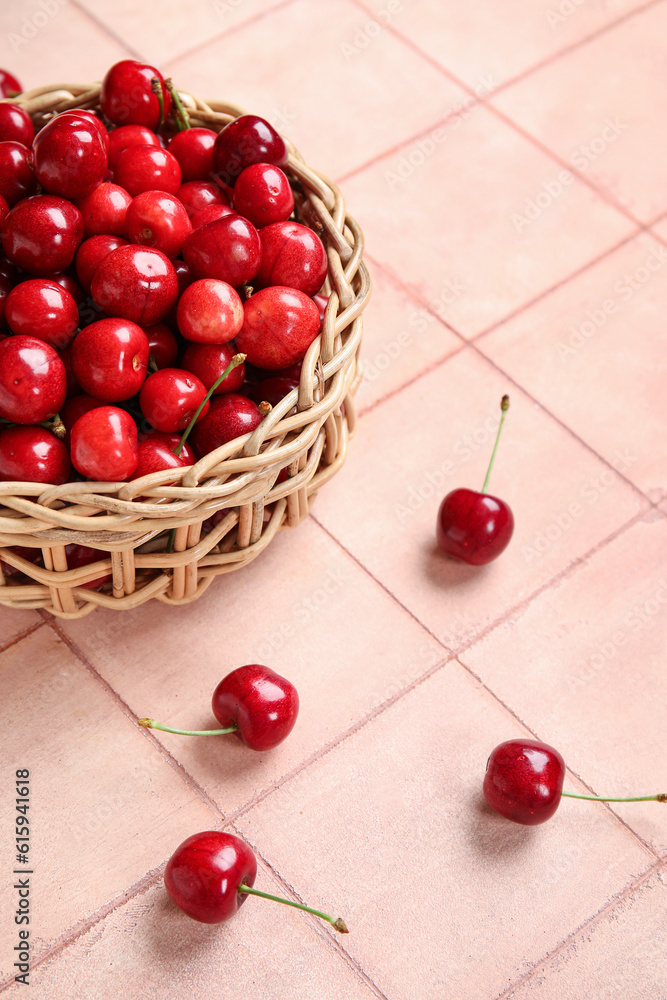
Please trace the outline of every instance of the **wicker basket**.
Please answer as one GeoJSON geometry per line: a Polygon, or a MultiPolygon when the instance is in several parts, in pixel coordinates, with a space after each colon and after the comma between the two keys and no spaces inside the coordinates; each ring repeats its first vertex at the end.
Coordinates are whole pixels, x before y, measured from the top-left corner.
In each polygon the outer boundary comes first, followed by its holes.
{"type": "MultiPolygon", "coordinates": [[[[0,558],[25,575],[21,583],[0,569],[0,604],[15,608],[43,608],[63,619],[81,617],[101,605],[119,610],[132,608],[153,598],[177,605],[200,597],[216,576],[242,567],[260,554],[281,527],[293,527],[306,517],[319,487],[335,474],[345,459],[348,441],[356,428],[353,395],[361,376],[358,358],[362,328],[362,313],[371,292],[370,278],[362,260],[363,236],[356,222],[347,214],[341,193],[332,182],[306,165],[298,151],[286,139],[290,155],[286,171],[294,187],[298,218],[317,230],[325,243],[329,263],[327,284],[330,294],[322,332],[306,353],[299,386],[275,406],[253,433],[237,438],[185,469],[155,473],[129,483],[78,482],[62,485],[0,483],[0,558]],[[66,547],[70,543],[89,545],[109,553],[108,558],[76,569],[68,569],[66,547]],[[41,549],[45,569],[7,550],[14,545],[41,549]],[[111,573],[113,579],[98,592],[83,585],[111,573]],[[212,516],[223,509],[228,511],[216,525],[212,516]],[[287,467],[287,478],[277,483],[280,471],[287,467]]],[[[75,107],[99,109],[100,85],[63,85],[39,88],[15,98],[39,127],[55,112],[75,107]]],[[[179,91],[192,123],[219,130],[244,111],[237,106],[215,101],[207,102],[179,91]]]]}

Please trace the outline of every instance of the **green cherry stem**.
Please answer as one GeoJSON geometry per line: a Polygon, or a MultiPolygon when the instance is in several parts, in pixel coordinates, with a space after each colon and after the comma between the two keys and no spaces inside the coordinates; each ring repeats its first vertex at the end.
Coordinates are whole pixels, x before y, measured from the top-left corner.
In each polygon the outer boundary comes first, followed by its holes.
{"type": "Polygon", "coordinates": [[[156,132],[161,127],[164,121],[164,96],[161,83],[158,77],[153,77],[151,81],[151,86],[153,94],[156,96],[159,107],[159,120],[156,132]]]}
{"type": "Polygon", "coordinates": [[[165,85],[172,99],[175,110],[175,115],[177,122],[178,130],[183,131],[191,128],[188,114],[184,107],[182,102],[173,84],[171,78],[165,80],[165,85]]]}
{"type": "Polygon", "coordinates": [[[667,793],[661,793],[654,795],[635,797],[622,797],[618,798],[603,796],[589,796],[570,792],[562,791],[561,795],[573,798],[603,802],[627,802],[654,801],[667,803],[667,793]]]}
{"type": "Polygon", "coordinates": [[[236,732],[239,726],[233,726],[221,729],[197,731],[172,728],[157,722],[151,719],[145,718],[138,720],[138,724],[145,728],[158,730],[179,735],[192,736],[219,735],[223,735],[236,732]]]}
{"type": "Polygon", "coordinates": [[[493,449],[482,489],[482,494],[486,493],[487,488],[495,457],[506,412],[509,408],[510,402],[508,395],[503,395],[501,402],[501,416],[493,449]]]}
{"type": "Polygon", "coordinates": [[[205,405],[215,391],[222,382],[229,374],[233,370],[245,361],[246,355],[238,352],[232,359],[230,363],[219,378],[215,381],[192,416],[188,425],[184,431],[178,444],[173,450],[176,456],[180,457],[182,449],[190,433],[205,405]]]}
{"type": "Polygon", "coordinates": [[[335,929],[341,933],[349,933],[348,929],[342,918],[334,918],[324,913],[294,901],[289,900],[254,889],[244,884],[240,884],[238,891],[240,893],[245,893],[254,895],[290,906],[294,907],[316,916],[330,923],[335,929]]]}

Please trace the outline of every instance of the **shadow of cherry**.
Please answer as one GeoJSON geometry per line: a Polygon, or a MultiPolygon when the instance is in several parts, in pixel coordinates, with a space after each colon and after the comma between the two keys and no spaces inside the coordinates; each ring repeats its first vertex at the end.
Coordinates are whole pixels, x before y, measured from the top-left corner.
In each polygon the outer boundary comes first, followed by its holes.
{"type": "Polygon", "coordinates": [[[468,839],[475,851],[487,861],[495,859],[505,859],[521,856],[531,849],[534,833],[533,828],[514,823],[498,814],[490,808],[481,791],[471,797],[467,833],[468,839]]]}

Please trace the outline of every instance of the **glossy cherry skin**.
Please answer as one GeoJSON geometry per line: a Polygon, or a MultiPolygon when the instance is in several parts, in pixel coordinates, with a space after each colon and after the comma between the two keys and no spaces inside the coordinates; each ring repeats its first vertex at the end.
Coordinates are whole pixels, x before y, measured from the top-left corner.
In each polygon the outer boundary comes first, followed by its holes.
{"type": "Polygon", "coordinates": [[[212,698],[213,713],[223,728],[237,725],[238,729],[235,735],[252,750],[263,751],[272,749],[284,740],[293,729],[299,711],[299,699],[297,691],[290,681],[263,665],[251,664],[235,669],[217,685],[212,698]]]}
{"type": "Polygon", "coordinates": [[[76,421],[71,431],[71,460],[74,467],[80,474],[92,480],[116,482],[126,480],[135,471],[138,461],[137,429],[133,419],[126,411],[114,406],[100,406],[85,413],[76,421]]]}
{"type": "Polygon", "coordinates": [[[11,291],[6,302],[6,317],[8,325],[15,334],[37,337],[56,348],[64,348],[71,340],[77,331],[79,319],[77,304],[69,293],[56,282],[41,278],[35,278],[22,282],[11,291]]]}
{"type": "Polygon", "coordinates": [[[489,806],[499,814],[515,822],[525,825],[538,825],[549,819],[556,811],[560,802],[565,770],[565,764],[559,752],[549,745],[536,740],[520,738],[506,741],[495,748],[488,759],[483,787],[484,795],[489,806]]]}
{"type": "Polygon", "coordinates": [[[9,212],[10,207],[7,201],[4,196],[0,195],[0,230],[4,221],[9,212]]]}
{"type": "Polygon", "coordinates": [[[165,323],[161,323],[143,327],[149,342],[149,355],[155,362],[158,369],[174,367],[178,356],[178,343],[175,336],[165,323]]]}
{"type": "MultiPolygon", "coordinates": [[[[206,389],[202,382],[193,374],[182,369],[166,368],[149,375],[142,388],[139,399],[142,412],[153,427],[160,432],[173,432],[185,429],[206,395],[206,389]]],[[[210,404],[207,400],[198,419],[198,422],[206,416],[210,404]]]]}
{"type": "Polygon", "coordinates": [[[148,337],[136,323],[120,318],[105,318],[82,329],[72,345],[72,364],[74,373],[84,392],[104,402],[118,402],[131,398],[140,390],[146,378],[149,353],[148,337]]]}
{"type": "Polygon", "coordinates": [[[233,196],[233,205],[235,210],[259,228],[288,219],[294,208],[294,196],[287,177],[280,168],[272,164],[258,163],[247,167],[239,176],[234,187],[233,196]]]}
{"type": "Polygon", "coordinates": [[[0,103],[0,141],[15,141],[21,143],[27,147],[31,146],[35,133],[31,118],[22,108],[17,105],[9,103],[0,103]]]}
{"type": "Polygon", "coordinates": [[[17,78],[5,70],[0,69],[0,97],[13,97],[21,93],[23,89],[17,78]]]}
{"type": "Polygon", "coordinates": [[[46,429],[38,426],[18,426],[0,430],[0,481],[16,481],[46,483],[60,485],[69,481],[71,467],[69,455],[66,445],[46,429]]]}
{"type": "Polygon", "coordinates": [[[100,105],[106,118],[116,125],[138,124],[156,130],[167,115],[171,107],[171,97],[164,84],[163,77],[155,67],[132,60],[123,60],[110,67],[103,80],[100,96],[100,105]],[[153,93],[152,78],[157,78],[162,91],[163,111],[162,116],[157,95],[153,93]]]}
{"type": "Polygon", "coordinates": [[[14,336],[0,341],[0,416],[15,423],[24,424],[35,424],[48,420],[56,414],[66,399],[66,374],[63,362],[52,347],[37,338],[25,336],[14,336]]]}
{"type": "Polygon", "coordinates": [[[68,398],[58,413],[66,429],[65,441],[69,443],[71,430],[75,423],[82,415],[90,410],[100,407],[103,403],[99,400],[87,394],[79,393],[68,398]]]}
{"type": "Polygon", "coordinates": [[[247,114],[239,117],[223,128],[216,138],[213,153],[214,168],[219,179],[225,183],[233,186],[240,173],[249,166],[256,163],[269,163],[281,166],[288,162],[288,153],[284,140],[267,121],[257,116],[247,114]]]}
{"type": "MultiPolygon", "coordinates": [[[[182,356],[181,361],[182,367],[196,375],[202,382],[208,391],[222,375],[231,362],[236,352],[235,346],[229,343],[223,344],[212,344],[196,343],[187,347],[182,356]]],[[[214,391],[213,396],[231,392],[238,392],[242,387],[245,376],[245,364],[243,363],[231,371],[214,391]]]]}
{"type": "Polygon", "coordinates": [[[107,170],[107,154],[103,140],[94,125],[84,119],[57,116],[37,134],[33,143],[33,155],[35,176],[46,192],[71,200],[82,198],[88,195],[102,182],[107,170]]]}
{"type": "Polygon", "coordinates": [[[5,219],[2,234],[3,249],[9,259],[22,268],[36,276],[42,276],[63,271],[71,264],[83,235],[83,220],[80,212],[72,203],[62,198],[51,195],[38,195],[17,203],[5,219]]]}
{"type": "Polygon", "coordinates": [[[306,227],[298,223],[286,221],[273,224],[262,229],[260,233],[262,261],[254,283],[259,287],[274,285],[293,287],[311,296],[318,292],[326,276],[327,270],[327,259],[324,247],[318,236],[306,227]]]}
{"type": "Polygon", "coordinates": [[[265,401],[275,406],[290,392],[299,386],[299,379],[278,376],[278,377],[265,379],[249,387],[247,391],[248,397],[258,403],[265,401]]]}
{"type": "Polygon", "coordinates": [[[197,343],[222,344],[232,340],[241,329],[244,319],[243,303],[234,288],[227,282],[213,278],[205,278],[193,282],[181,295],[177,309],[177,321],[180,333],[188,340],[197,343]]]}
{"type": "Polygon", "coordinates": [[[7,299],[12,289],[12,284],[8,279],[1,275],[0,276],[0,334],[5,335],[6,326],[5,313],[7,299]]]}
{"type": "Polygon", "coordinates": [[[0,146],[0,193],[11,207],[21,200],[34,194],[37,189],[37,180],[34,174],[31,151],[22,144],[15,141],[1,141],[0,146]]]}
{"type": "Polygon", "coordinates": [[[110,145],[109,134],[104,124],[98,116],[92,110],[76,108],[61,112],[56,116],[59,122],[70,119],[77,119],[93,126],[102,140],[105,151],[108,155],[109,145],[110,145]]]}
{"type": "Polygon", "coordinates": [[[118,157],[123,150],[132,145],[151,145],[157,148],[161,147],[158,136],[150,129],[141,125],[125,125],[112,130],[109,134],[109,143],[108,162],[110,169],[115,170],[118,157]]]}
{"type": "Polygon", "coordinates": [[[228,205],[229,201],[225,194],[219,186],[209,181],[199,180],[184,182],[176,193],[191,218],[196,213],[213,204],[228,205]]]}
{"type": "Polygon", "coordinates": [[[126,220],[129,239],[131,243],[152,247],[159,250],[170,258],[174,258],[180,254],[184,240],[192,230],[190,219],[183,205],[175,196],[162,191],[144,191],[135,197],[128,208],[126,220]]]}
{"type": "Polygon", "coordinates": [[[265,369],[281,369],[302,358],[320,330],[320,318],[318,309],[312,299],[296,289],[278,286],[272,286],[256,293],[244,303],[244,325],[236,340],[238,350],[246,355],[249,363],[265,369]]]}
{"type": "MultiPolygon", "coordinates": [[[[175,448],[179,445],[181,437],[181,432],[175,432],[169,433],[155,430],[150,430],[139,435],[139,441],[153,440],[161,442],[173,453],[175,448]]],[[[196,463],[196,455],[187,441],[182,446],[180,456],[187,466],[196,463]]]]}
{"type": "Polygon", "coordinates": [[[183,257],[196,278],[218,278],[235,287],[248,283],[256,274],[261,262],[260,238],[257,230],[252,224],[240,216],[233,214],[198,227],[188,236],[183,245],[183,257]]]}
{"type": "Polygon", "coordinates": [[[111,235],[127,237],[127,228],[126,219],[127,211],[132,201],[132,197],[125,189],[114,183],[105,182],[99,184],[88,196],[77,201],[77,206],[81,213],[84,221],[84,238],[100,235],[111,235]]]}
{"type": "Polygon", "coordinates": [[[178,133],[169,142],[168,149],[177,159],[181,168],[183,182],[208,178],[213,173],[213,148],[217,135],[212,129],[194,127],[178,133]]]}
{"type": "Polygon", "coordinates": [[[176,194],[181,184],[181,171],[177,160],[166,150],[148,145],[132,145],[123,150],[118,156],[114,172],[115,181],[134,197],[142,192],[150,190],[159,190],[172,194],[176,194]]]}
{"type": "Polygon", "coordinates": [[[178,280],[173,266],[169,259],[159,251],[151,248],[131,245],[119,247],[106,256],[96,269],[91,286],[91,292],[94,303],[108,315],[120,316],[142,325],[153,325],[162,321],[168,314],[178,297],[178,280]]]}
{"type": "Polygon", "coordinates": [[[85,298],[84,292],[80,285],[74,278],[67,274],[60,273],[58,274],[51,274],[44,276],[44,280],[49,280],[59,285],[70,294],[78,307],[85,298]]]}
{"type": "Polygon", "coordinates": [[[225,204],[212,204],[194,213],[191,217],[192,228],[195,229],[229,215],[237,215],[231,207],[225,204]]]}
{"type": "Polygon", "coordinates": [[[111,252],[119,247],[128,245],[128,241],[122,237],[118,236],[101,234],[87,239],[82,242],[76,254],[75,261],[75,268],[80,285],[85,292],[90,292],[92,280],[98,266],[111,252]]]}
{"type": "Polygon", "coordinates": [[[195,426],[190,436],[193,449],[199,458],[240,436],[252,432],[261,422],[263,418],[256,404],[245,396],[233,393],[229,393],[222,396],[212,396],[209,413],[195,426]]]}
{"type": "Polygon", "coordinates": [[[216,831],[206,831],[191,836],[182,843],[168,861],[164,875],[165,889],[175,905],[190,917],[204,923],[220,923],[233,917],[248,895],[237,892],[241,884],[253,887],[257,870],[255,857],[248,845],[232,834],[216,831]]]}
{"type": "Polygon", "coordinates": [[[510,508],[505,502],[493,496],[476,492],[468,489],[460,488],[449,493],[443,500],[439,508],[436,526],[436,536],[439,547],[449,556],[472,565],[483,565],[498,557],[508,545],[513,533],[514,519],[510,508]]]}
{"type": "Polygon", "coordinates": [[[183,468],[193,464],[180,456],[175,456],[173,449],[165,439],[156,436],[140,439],[138,444],[139,454],[138,465],[130,479],[134,480],[155,472],[178,468],[183,468]]]}

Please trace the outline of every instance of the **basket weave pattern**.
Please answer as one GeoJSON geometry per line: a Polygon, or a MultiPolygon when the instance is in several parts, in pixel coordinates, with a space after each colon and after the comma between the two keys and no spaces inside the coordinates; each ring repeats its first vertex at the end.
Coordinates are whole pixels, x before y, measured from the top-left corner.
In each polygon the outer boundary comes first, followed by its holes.
{"type": "MultiPolygon", "coordinates": [[[[294,527],[307,516],[318,489],[337,472],[345,459],[348,441],[355,429],[354,393],[361,375],[358,359],[362,328],[362,313],[371,292],[370,277],[362,260],[363,236],[356,222],[347,213],[339,188],[308,165],[287,139],[290,156],[285,171],[293,183],[298,220],[318,230],[327,250],[329,300],[321,333],[304,358],[299,387],[288,394],[254,431],[215,450],[190,467],[155,473],[128,483],[75,482],[62,485],[0,483],[0,558],[29,578],[21,583],[0,568],[0,604],[16,608],[43,608],[61,618],[79,618],[101,605],[120,610],[134,607],[152,598],[178,605],[198,598],[217,575],[240,568],[260,554],[281,527],[294,527]],[[109,557],[89,565],[69,570],[65,546],[73,542],[107,551],[109,557]],[[6,549],[13,546],[41,549],[44,569],[6,549]],[[112,573],[111,585],[100,591],[87,589],[84,584],[112,573]],[[287,468],[287,479],[277,482],[281,469],[287,468]],[[225,516],[205,523],[223,509],[225,516]]],[[[100,84],[86,86],[66,84],[35,89],[15,99],[40,127],[55,112],[75,107],[99,109],[100,84]]],[[[244,111],[235,105],[214,101],[206,102],[179,90],[192,124],[219,130],[244,111]]]]}

